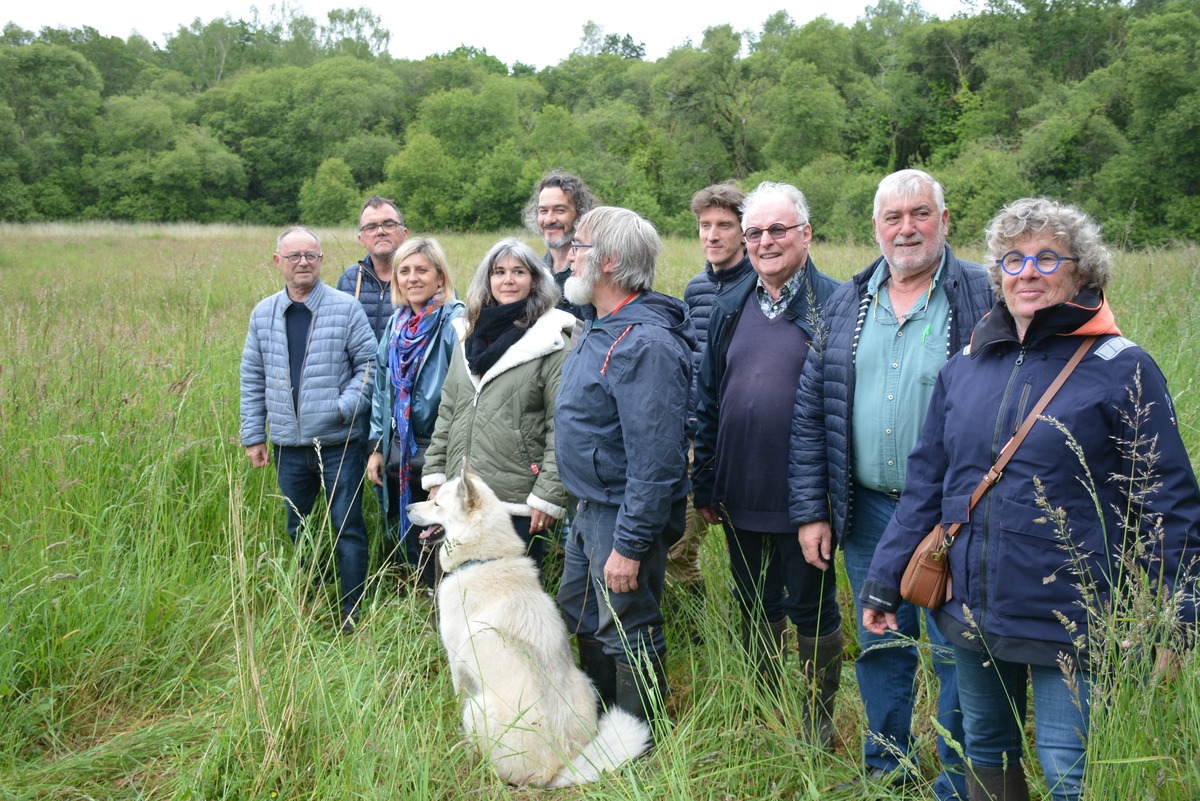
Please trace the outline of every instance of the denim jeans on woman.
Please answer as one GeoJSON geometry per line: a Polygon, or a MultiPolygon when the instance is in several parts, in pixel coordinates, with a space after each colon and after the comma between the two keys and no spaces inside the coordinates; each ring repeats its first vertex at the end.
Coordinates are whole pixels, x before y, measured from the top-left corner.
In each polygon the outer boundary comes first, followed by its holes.
{"type": "Polygon", "coordinates": [[[1089,723],[1091,676],[1077,668],[1069,681],[1061,668],[1008,662],[986,658],[976,650],[954,647],[964,721],[966,754],[973,764],[984,767],[1003,767],[1017,764],[1022,756],[1027,705],[1027,683],[1033,688],[1036,753],[1052,797],[1056,801],[1074,801],[1081,797],[1086,758],[1086,741],[1089,723]]]}

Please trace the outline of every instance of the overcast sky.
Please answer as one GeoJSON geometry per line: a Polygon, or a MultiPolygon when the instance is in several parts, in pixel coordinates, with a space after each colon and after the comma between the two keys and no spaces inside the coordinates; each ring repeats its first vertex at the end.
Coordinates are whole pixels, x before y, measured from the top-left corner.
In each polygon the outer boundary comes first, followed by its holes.
{"type": "MultiPolygon", "coordinates": [[[[728,23],[736,30],[760,31],[764,21],[777,10],[786,10],[799,25],[822,14],[850,26],[870,3],[854,0],[833,3],[810,0],[695,0],[689,3],[658,0],[608,0],[604,2],[543,2],[505,3],[453,0],[381,3],[376,0],[301,0],[285,4],[323,23],[329,9],[368,7],[381,18],[382,26],[391,33],[390,51],[395,57],[415,60],[454,49],[463,44],[482,49],[509,65],[519,61],[540,68],[563,61],[578,45],[584,24],[590,20],[600,25],[606,34],[628,35],[645,45],[648,60],[656,60],[689,40],[698,45],[706,28],[728,23]]],[[[198,18],[205,23],[224,16],[250,20],[255,6],[264,21],[276,18],[280,0],[185,0],[180,4],[151,0],[100,2],[96,0],[51,0],[42,2],[11,2],[0,14],[0,24],[12,22],[25,29],[93,27],[103,34],[126,38],[135,32],[161,46],[165,35],[198,18]]],[[[970,8],[972,0],[920,0],[924,10],[943,19],[970,8]]]]}

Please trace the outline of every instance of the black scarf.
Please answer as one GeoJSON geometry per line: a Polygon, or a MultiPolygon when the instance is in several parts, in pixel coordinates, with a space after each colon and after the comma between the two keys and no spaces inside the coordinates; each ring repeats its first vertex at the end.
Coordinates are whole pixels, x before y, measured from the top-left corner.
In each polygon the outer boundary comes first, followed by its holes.
{"type": "Polygon", "coordinates": [[[522,337],[526,329],[516,327],[515,323],[524,317],[528,297],[513,303],[486,307],[481,310],[478,318],[464,342],[465,354],[471,374],[483,376],[515,342],[522,337]]]}

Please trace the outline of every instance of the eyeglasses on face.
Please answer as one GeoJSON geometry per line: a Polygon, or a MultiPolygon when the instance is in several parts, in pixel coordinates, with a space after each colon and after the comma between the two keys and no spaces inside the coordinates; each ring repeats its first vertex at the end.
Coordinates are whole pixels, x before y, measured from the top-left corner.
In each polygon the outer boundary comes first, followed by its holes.
{"type": "Polygon", "coordinates": [[[372,234],[381,229],[387,232],[392,232],[403,226],[398,220],[386,220],[378,223],[368,223],[360,227],[360,232],[364,234],[372,234]]]}
{"type": "Polygon", "coordinates": [[[1047,248],[1034,255],[1028,256],[1016,251],[1010,251],[997,260],[997,264],[1009,275],[1019,275],[1024,269],[1027,263],[1032,262],[1036,270],[1042,274],[1050,274],[1055,272],[1063,261],[1077,261],[1074,257],[1062,256],[1055,251],[1047,248]]]}
{"type": "Polygon", "coordinates": [[[595,246],[593,244],[583,243],[575,241],[572,241],[569,246],[572,251],[576,251],[591,248],[595,246]]]}
{"type": "Polygon", "coordinates": [[[323,254],[316,252],[292,252],[282,256],[292,265],[298,265],[302,260],[306,260],[308,263],[313,264],[317,262],[322,258],[323,254]]]}
{"type": "Polygon", "coordinates": [[[764,233],[769,234],[773,240],[777,241],[785,237],[790,230],[801,227],[804,223],[788,226],[786,226],[780,223],[776,223],[764,229],[756,227],[747,228],[744,232],[744,236],[747,242],[755,243],[760,241],[764,233]]]}

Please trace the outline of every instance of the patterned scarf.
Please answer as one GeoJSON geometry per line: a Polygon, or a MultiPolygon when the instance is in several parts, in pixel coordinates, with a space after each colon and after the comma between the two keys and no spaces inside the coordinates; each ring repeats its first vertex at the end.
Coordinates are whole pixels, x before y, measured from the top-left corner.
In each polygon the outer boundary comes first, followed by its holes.
{"type": "Polygon", "coordinates": [[[414,313],[411,308],[405,307],[397,315],[389,341],[388,364],[394,399],[393,414],[394,437],[391,447],[402,447],[399,461],[399,491],[400,539],[404,536],[410,526],[406,510],[411,501],[411,491],[409,486],[410,460],[419,450],[410,424],[411,394],[416,376],[423,359],[444,300],[441,291],[428,300],[420,312],[414,313]]]}

